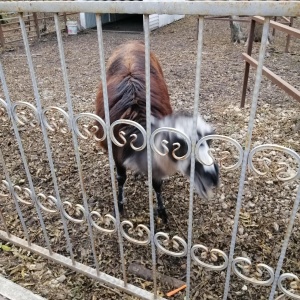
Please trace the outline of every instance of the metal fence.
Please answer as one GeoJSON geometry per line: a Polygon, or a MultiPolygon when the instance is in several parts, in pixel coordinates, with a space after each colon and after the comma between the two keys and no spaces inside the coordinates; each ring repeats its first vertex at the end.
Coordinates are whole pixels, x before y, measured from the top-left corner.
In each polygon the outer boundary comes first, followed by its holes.
{"type": "Polygon", "coordinates": [[[237,1],[150,2],[102,1],[76,2],[62,2],[32,1],[30,2],[0,2],[0,12],[18,12],[20,25],[36,103],[35,106],[26,101],[12,102],[1,62],[0,75],[5,100],[0,99],[0,113],[8,116],[11,122],[28,181],[29,188],[20,188],[12,179],[0,146],[0,164],[4,174],[3,187],[12,198],[23,229],[22,238],[12,234],[1,211],[0,216],[1,223],[0,238],[27,249],[95,279],[144,299],[162,299],[157,293],[157,252],[164,253],[169,256],[186,258],[186,299],[190,299],[192,266],[192,262],[208,270],[219,272],[227,269],[223,297],[226,300],[229,296],[232,272],[247,283],[270,287],[269,296],[265,295],[265,299],[281,299],[285,296],[295,299],[300,299],[299,295],[295,290],[286,288],[284,281],[288,279],[299,283],[299,279],[294,273],[282,272],[283,261],[285,257],[300,201],[300,187],[293,205],[277,265],[275,269],[263,263],[256,265],[256,271],[268,279],[263,279],[245,275],[241,266],[248,267],[252,264],[249,258],[234,256],[247,168],[259,175],[264,174],[255,168],[253,161],[256,154],[267,150],[280,151],[296,160],[297,171],[292,174],[284,174],[281,168],[276,171],[278,180],[291,181],[300,178],[300,156],[294,150],[278,145],[268,144],[252,147],[251,142],[269,30],[270,16],[300,16],[300,1],[237,1]],[[83,178],[78,139],[86,138],[89,133],[80,129],[78,125],[81,119],[98,120],[103,127],[108,141],[110,174],[113,193],[113,204],[117,207],[117,198],[112,151],[112,137],[106,88],[104,91],[106,123],[94,114],[82,112],[76,114],[73,109],[66,62],[58,15],[65,12],[85,12],[96,13],[101,73],[101,79],[105,87],[106,82],[104,49],[101,22],[101,14],[106,13],[144,14],[144,28],[146,65],[147,125],[145,136],[148,154],[148,178],[150,183],[152,178],[151,161],[151,152],[158,150],[151,144],[150,101],[150,68],[149,64],[150,48],[149,15],[153,13],[199,15],[197,62],[196,74],[193,124],[196,124],[199,101],[204,16],[220,16],[235,15],[252,16],[257,15],[265,17],[259,55],[247,134],[243,148],[238,141],[226,136],[214,135],[203,138],[196,144],[195,138],[190,141],[192,166],[197,158],[194,151],[206,139],[221,140],[231,144],[236,148],[238,155],[237,161],[227,168],[234,170],[241,168],[240,179],[229,254],[217,248],[209,250],[204,244],[193,244],[193,217],[194,169],[191,167],[188,221],[188,237],[186,241],[178,235],[170,237],[168,233],[156,232],[153,211],[153,191],[149,183],[149,203],[150,227],[140,223],[136,228],[144,233],[146,239],[138,239],[129,235],[125,227],[133,229],[130,220],[121,221],[117,208],[115,218],[110,215],[102,216],[98,211],[90,211],[83,178]],[[41,103],[36,73],[34,68],[22,12],[54,12],[56,31],[67,102],[67,110],[57,107],[43,107],[41,103]],[[66,210],[74,205],[61,199],[48,133],[56,129],[61,130],[57,124],[49,121],[49,115],[54,112],[61,114],[68,126],[62,130],[70,131],[75,153],[77,169],[79,174],[82,204],[76,204],[76,209],[82,212],[82,218],[76,218],[69,215],[66,210]],[[34,183],[20,134],[19,126],[26,123],[41,128],[55,193],[52,197],[38,192],[34,183]],[[153,279],[153,291],[147,291],[128,282],[127,268],[124,253],[124,240],[131,243],[151,248],[153,279]],[[95,240],[94,230],[118,238],[120,260],[123,275],[121,279],[109,275],[105,272],[101,272],[95,240]],[[93,261],[92,266],[78,262],[75,257],[69,235],[69,228],[73,224],[86,224],[90,242],[92,246],[93,261]],[[69,253],[64,255],[53,252],[53,248],[45,222],[45,215],[59,212],[69,253]],[[46,246],[32,243],[29,227],[25,220],[20,205],[33,204],[37,213],[46,246]],[[199,251],[213,255],[224,261],[219,265],[205,262],[199,251]],[[178,251],[168,250],[164,241],[172,241],[182,248],[178,251]],[[19,114],[19,107],[29,109],[32,118],[27,118],[19,114]],[[110,227],[101,226],[95,222],[95,217],[102,218],[110,227]],[[55,205],[55,209],[46,207],[45,200],[55,205]],[[29,200],[22,199],[21,193],[27,196],[29,200]]]}

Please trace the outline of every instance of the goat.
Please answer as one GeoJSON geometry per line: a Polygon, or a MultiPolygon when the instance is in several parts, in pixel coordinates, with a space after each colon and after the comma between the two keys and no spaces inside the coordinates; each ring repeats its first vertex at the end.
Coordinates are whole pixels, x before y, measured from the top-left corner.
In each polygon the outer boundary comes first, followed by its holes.
{"type": "MultiPolygon", "coordinates": [[[[137,122],[146,129],[146,104],[145,81],[145,48],[143,43],[138,41],[132,41],[124,44],[115,50],[108,61],[106,75],[110,117],[111,123],[119,119],[127,119],[137,122]]],[[[160,64],[152,51],[150,55],[151,109],[151,132],[161,127],[171,127],[179,130],[191,138],[193,129],[192,116],[183,112],[173,113],[166,84],[160,64]]],[[[152,160],[152,168],[153,176],[152,183],[157,199],[157,214],[166,224],[168,217],[161,197],[162,179],[174,174],[178,170],[185,176],[189,178],[191,163],[190,157],[183,160],[176,160],[172,155],[174,142],[181,144],[174,153],[178,156],[183,156],[187,149],[187,143],[177,133],[163,132],[158,134],[155,140],[155,145],[161,145],[163,138],[170,142],[166,145],[170,151],[164,157],[154,152],[152,160]]],[[[137,173],[147,174],[147,150],[137,151],[133,150],[128,142],[122,147],[113,146],[113,155],[117,171],[118,193],[118,211],[123,214],[123,189],[126,179],[126,168],[130,169],[137,173]]],[[[205,140],[200,147],[200,158],[212,165],[203,165],[196,160],[195,167],[195,187],[200,196],[207,198],[213,187],[217,186],[219,178],[219,172],[217,164],[213,161],[209,154],[209,144],[205,140]]],[[[115,132],[123,131],[127,142],[132,134],[136,134],[137,138],[135,144],[142,143],[143,139],[142,133],[135,127],[125,124],[118,124],[115,128],[115,132]]],[[[211,127],[198,115],[197,124],[197,131],[198,139],[213,132],[211,127]]],[[[96,99],[96,114],[104,120],[103,88],[101,82],[96,99]]],[[[99,139],[103,134],[103,128],[98,124],[98,130],[96,135],[99,139]]],[[[100,146],[107,150],[107,140],[100,142],[100,146]]]]}

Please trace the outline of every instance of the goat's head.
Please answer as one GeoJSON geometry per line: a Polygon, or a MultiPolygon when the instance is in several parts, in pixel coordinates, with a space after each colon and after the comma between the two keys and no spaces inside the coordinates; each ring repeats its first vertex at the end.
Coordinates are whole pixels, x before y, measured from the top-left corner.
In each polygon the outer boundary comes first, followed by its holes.
{"type": "MultiPolygon", "coordinates": [[[[218,185],[219,179],[219,169],[217,163],[212,158],[210,154],[210,146],[211,140],[204,140],[201,144],[197,151],[201,162],[196,159],[195,164],[195,170],[194,183],[196,191],[202,197],[208,199],[212,194],[212,189],[218,185]]],[[[184,156],[188,150],[188,145],[182,135],[172,132],[165,132],[163,136],[159,139],[157,139],[156,146],[164,139],[168,141],[167,147],[169,148],[168,157],[173,163],[173,168],[180,172],[185,176],[189,178],[191,169],[191,160],[190,156],[185,159],[177,159],[173,156],[174,154],[178,157],[184,156]]],[[[158,127],[169,127],[174,128],[185,134],[192,141],[193,127],[193,117],[187,113],[181,112],[180,113],[176,113],[163,118],[158,121],[158,127]]],[[[214,132],[211,126],[207,123],[198,115],[197,122],[197,142],[205,136],[212,134],[214,132]]]]}

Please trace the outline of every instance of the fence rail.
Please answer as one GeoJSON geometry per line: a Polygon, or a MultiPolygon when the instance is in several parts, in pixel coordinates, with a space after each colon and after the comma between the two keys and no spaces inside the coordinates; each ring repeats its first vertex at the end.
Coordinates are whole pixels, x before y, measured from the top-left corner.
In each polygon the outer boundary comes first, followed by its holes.
{"type": "MultiPolygon", "coordinates": [[[[256,23],[257,22],[261,24],[264,22],[264,17],[252,17],[250,28],[250,31],[248,45],[247,53],[243,53],[243,57],[246,62],[244,76],[243,90],[242,92],[241,107],[244,107],[245,103],[247,88],[249,74],[250,66],[255,67],[257,66],[257,61],[251,57],[252,50],[254,39],[254,31],[256,23]]],[[[288,83],[279,76],[272,72],[268,68],[264,67],[263,72],[264,75],[288,94],[298,101],[300,102],[300,91],[288,83]]],[[[274,21],[270,21],[270,27],[276,28],[278,30],[284,32],[288,34],[286,48],[287,51],[289,45],[290,39],[290,35],[296,38],[300,38],[300,30],[295,28],[291,28],[290,26],[284,25],[274,21]]]]}
{"type": "MultiPolygon", "coordinates": [[[[40,39],[41,36],[51,33],[55,33],[55,31],[52,27],[52,21],[54,24],[54,18],[53,14],[46,16],[44,13],[42,17],[35,12],[31,14],[23,15],[25,23],[25,29],[26,27],[28,37],[33,38],[36,40],[40,39]],[[46,21],[46,20],[48,20],[48,26],[46,21]]],[[[14,44],[12,43],[23,41],[19,24],[19,18],[18,14],[12,14],[11,12],[12,17],[5,17],[1,19],[0,26],[0,43],[2,47],[8,44],[14,44]]],[[[64,20],[64,24],[63,28],[67,28],[66,21],[67,23],[67,17],[71,15],[73,16],[76,14],[68,13],[63,13],[59,15],[64,20]]]]}
{"type": "Polygon", "coordinates": [[[237,1],[233,2],[221,1],[216,1],[212,2],[204,1],[179,2],[175,1],[170,2],[156,1],[145,1],[136,3],[135,1],[100,1],[88,1],[88,4],[83,2],[61,1],[43,1],[17,2],[1,2],[1,11],[6,12],[68,12],[80,13],[81,12],[98,13],[102,14],[107,13],[146,14],[181,14],[207,16],[225,16],[232,15],[255,16],[299,16],[300,3],[297,1],[279,1],[275,6],[274,1],[237,1]]]}
{"type": "MultiPolygon", "coordinates": [[[[268,144],[252,147],[252,138],[267,42],[271,16],[300,16],[300,1],[237,1],[149,2],[145,1],[137,3],[124,1],[116,2],[91,1],[87,2],[32,1],[34,2],[0,2],[0,10],[4,12],[18,11],[22,35],[34,93],[35,105],[24,101],[15,102],[11,101],[1,58],[0,65],[0,76],[3,88],[4,100],[0,99],[0,115],[7,115],[11,122],[28,181],[28,187],[22,188],[13,182],[0,147],[0,164],[5,178],[2,182],[7,195],[11,195],[22,226],[24,239],[11,234],[0,208],[0,217],[1,223],[0,238],[32,251],[90,277],[144,299],[165,299],[158,296],[157,271],[157,252],[176,258],[186,258],[186,300],[191,299],[191,276],[193,263],[205,269],[220,272],[226,269],[226,275],[223,298],[227,300],[230,292],[230,284],[233,273],[246,283],[270,287],[268,299],[281,299],[284,295],[296,299],[300,299],[299,293],[292,289],[287,289],[283,283],[287,280],[300,281],[296,275],[288,272],[282,273],[283,262],[288,246],[300,201],[300,190],[299,186],[293,206],[276,268],[261,262],[255,266],[259,277],[250,276],[244,271],[252,265],[248,257],[234,257],[247,169],[258,175],[266,174],[257,169],[254,163],[255,157],[265,151],[277,151],[291,157],[297,167],[295,172],[285,171],[279,161],[276,171],[277,180],[284,182],[300,179],[300,155],[293,150],[279,145],[268,144]],[[132,122],[142,133],[145,140],[143,147],[147,147],[148,161],[148,183],[153,179],[151,157],[154,152],[158,155],[164,155],[156,148],[154,137],[158,132],[151,133],[150,100],[150,44],[149,13],[199,15],[195,93],[193,115],[194,134],[192,139],[186,138],[189,151],[185,154],[191,159],[188,222],[188,235],[186,239],[164,232],[155,232],[152,185],[149,185],[149,209],[150,221],[148,226],[141,224],[134,226],[131,220],[121,221],[119,214],[113,162],[112,145],[116,140],[112,129],[115,124],[110,124],[109,115],[108,96],[106,86],[105,59],[102,34],[101,13],[115,13],[144,14],[144,19],[147,116],[147,125],[145,129],[136,123],[132,122]],[[243,146],[233,138],[220,135],[210,135],[196,141],[196,127],[199,102],[203,38],[204,16],[226,16],[224,15],[264,16],[262,40],[258,59],[254,89],[246,138],[243,146]],[[235,162],[228,166],[220,164],[224,170],[241,170],[230,248],[228,254],[220,249],[209,249],[205,245],[193,242],[194,188],[195,162],[201,162],[198,150],[202,143],[209,139],[231,144],[236,150],[235,162]],[[102,83],[104,87],[105,121],[93,114],[84,112],[75,113],[73,107],[63,41],[60,29],[58,13],[71,12],[96,12],[98,41],[102,83]],[[66,109],[50,106],[42,107],[37,77],[34,67],[22,12],[54,12],[55,24],[61,65],[67,102],[66,109]],[[109,158],[110,176],[116,215],[101,215],[98,211],[90,210],[85,187],[79,147],[79,139],[85,140],[92,132],[80,129],[79,122],[82,119],[96,120],[102,125],[104,134],[103,138],[107,138],[109,158]],[[61,199],[60,192],[49,139],[49,132],[70,132],[79,176],[82,204],[75,204],[61,199]],[[38,193],[31,173],[18,126],[26,124],[41,129],[54,189],[54,196],[38,193]],[[124,241],[141,246],[151,247],[151,253],[154,289],[150,292],[128,283],[126,262],[124,254],[124,241]],[[115,237],[118,242],[122,280],[100,271],[100,265],[95,239],[94,230],[102,234],[108,234],[115,237]],[[80,263],[75,257],[69,231],[69,225],[86,224],[92,253],[93,267],[80,263]],[[58,213],[62,222],[67,252],[63,255],[54,252],[45,223],[45,214],[58,213]],[[32,241],[29,230],[20,207],[21,203],[25,205],[33,205],[39,219],[45,246],[40,246],[32,241]],[[49,120],[49,114],[56,112],[65,123],[56,123],[49,120]],[[209,254],[216,258],[213,262],[208,263],[199,253],[209,254]],[[21,107],[30,111],[30,117],[25,117],[18,112],[21,107]],[[67,212],[71,208],[80,213],[75,217],[67,212]],[[139,238],[131,235],[133,229],[138,231],[139,238]],[[172,242],[176,250],[171,250],[166,246],[172,242]],[[95,217],[102,219],[102,226],[95,221],[95,217]],[[44,204],[45,200],[51,203],[50,208],[44,204]],[[283,295],[277,297],[277,287],[283,295]]],[[[184,137],[183,132],[174,131],[184,137]]],[[[159,130],[173,130],[168,127],[159,130]]],[[[117,122],[127,123],[125,119],[117,122]]],[[[263,158],[263,163],[269,159],[263,158]]]]}

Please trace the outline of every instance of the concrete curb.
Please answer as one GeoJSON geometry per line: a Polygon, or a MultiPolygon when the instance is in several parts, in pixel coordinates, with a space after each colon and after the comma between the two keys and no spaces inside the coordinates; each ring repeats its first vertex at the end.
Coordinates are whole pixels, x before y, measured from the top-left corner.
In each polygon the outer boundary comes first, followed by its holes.
{"type": "Polygon", "coordinates": [[[0,275],[0,300],[7,298],[10,300],[46,300],[46,299],[40,296],[35,294],[19,285],[7,279],[0,275]]]}

